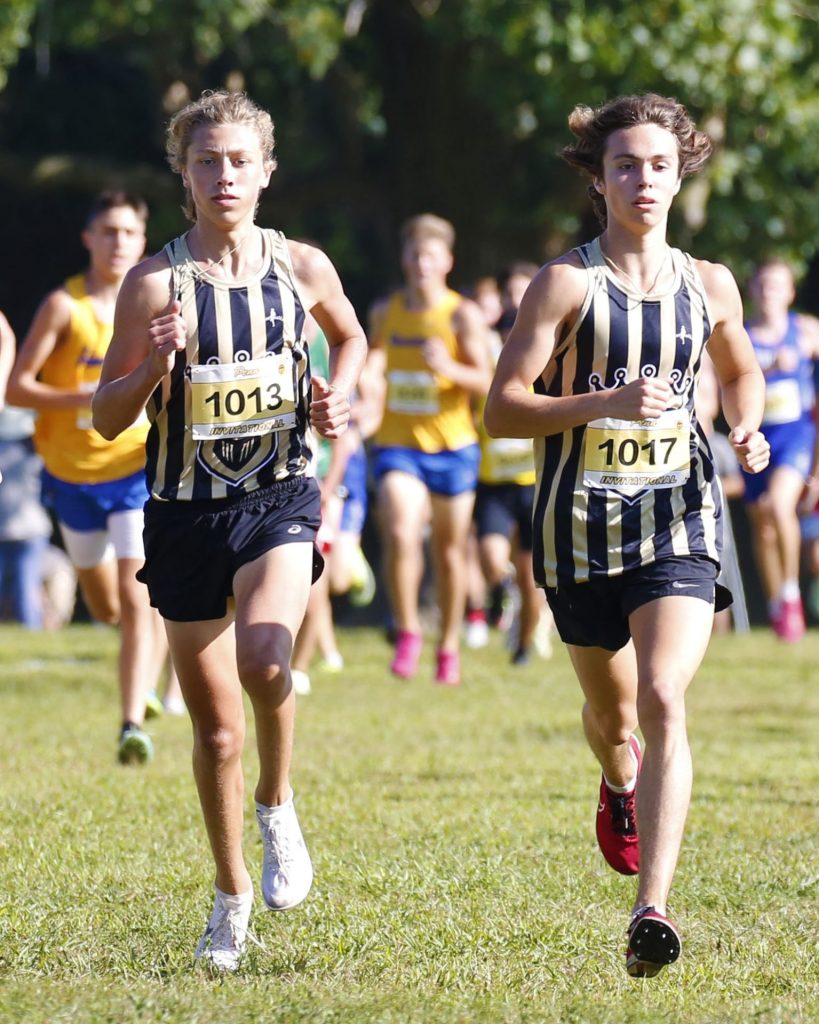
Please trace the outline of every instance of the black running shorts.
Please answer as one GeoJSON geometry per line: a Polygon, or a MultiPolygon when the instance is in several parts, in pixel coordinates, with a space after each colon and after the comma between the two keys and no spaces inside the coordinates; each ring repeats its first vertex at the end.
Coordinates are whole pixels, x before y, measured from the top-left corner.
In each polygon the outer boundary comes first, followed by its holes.
{"type": "Polygon", "coordinates": [[[198,501],[158,501],[152,498],[146,503],[144,532],[145,564],[136,577],[148,585],[151,604],[168,620],[186,622],[223,618],[227,611],[227,599],[233,595],[233,578],[238,569],[280,545],[295,543],[313,544],[313,583],[321,574],[324,562],[314,543],[321,519],[320,491],[314,478],[294,477],[235,498],[198,501]]]}
{"type": "Polygon", "coordinates": [[[639,607],[661,597],[676,596],[696,597],[714,605],[718,612],[733,603],[730,591],[715,582],[719,571],[718,564],[706,557],[694,555],[664,558],[616,576],[594,579],[587,582],[559,582],[557,587],[544,587],[560,639],[567,644],[617,651],[626,645],[630,638],[629,616],[639,607]]]}
{"type": "Polygon", "coordinates": [[[531,552],[533,543],[533,505],[536,486],[511,483],[492,484],[478,483],[476,493],[474,519],[478,538],[493,534],[499,534],[510,540],[517,527],[519,550],[531,552]]]}

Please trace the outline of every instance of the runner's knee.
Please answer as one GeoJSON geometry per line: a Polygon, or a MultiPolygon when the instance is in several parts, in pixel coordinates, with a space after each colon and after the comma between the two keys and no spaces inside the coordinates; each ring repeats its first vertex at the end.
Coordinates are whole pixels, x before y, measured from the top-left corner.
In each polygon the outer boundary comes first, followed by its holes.
{"type": "Polygon", "coordinates": [[[685,725],[685,710],[684,695],[678,680],[658,678],[649,684],[640,686],[637,701],[638,718],[643,732],[659,729],[666,730],[685,725]]]}
{"type": "Polygon", "coordinates": [[[626,743],[631,735],[636,725],[634,719],[633,708],[624,704],[619,704],[606,708],[593,708],[587,703],[583,709],[584,718],[593,724],[594,728],[605,743],[614,746],[626,743]]]}
{"type": "Polygon", "coordinates": [[[241,754],[244,742],[244,728],[237,723],[197,723],[194,727],[194,739],[196,752],[212,763],[224,764],[236,760],[241,754]]]}

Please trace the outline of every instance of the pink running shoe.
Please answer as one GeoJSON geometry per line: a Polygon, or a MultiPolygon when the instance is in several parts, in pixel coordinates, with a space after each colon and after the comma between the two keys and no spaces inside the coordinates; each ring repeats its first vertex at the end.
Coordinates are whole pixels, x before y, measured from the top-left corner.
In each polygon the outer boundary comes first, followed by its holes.
{"type": "Polygon", "coordinates": [[[772,622],[773,629],[779,638],[787,642],[796,642],[802,639],[806,630],[803,606],[800,597],[789,600],[783,600],[777,613],[772,622]]]}
{"type": "Polygon", "coordinates": [[[404,679],[409,679],[414,676],[417,670],[422,647],[422,634],[399,630],[397,636],[395,654],[390,667],[393,674],[404,679]]]}
{"type": "Polygon", "coordinates": [[[438,684],[450,686],[455,686],[460,685],[461,680],[460,675],[460,661],[458,652],[439,650],[437,653],[437,664],[435,680],[438,684]]]}

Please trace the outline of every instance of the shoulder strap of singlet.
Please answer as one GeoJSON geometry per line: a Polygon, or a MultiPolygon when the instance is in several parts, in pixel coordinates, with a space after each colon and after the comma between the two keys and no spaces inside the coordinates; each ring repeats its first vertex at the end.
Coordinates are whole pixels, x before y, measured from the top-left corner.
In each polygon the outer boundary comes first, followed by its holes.
{"type": "Polygon", "coordinates": [[[65,290],[71,298],[77,301],[87,298],[87,293],[84,273],[80,273],[72,276],[65,280],[63,286],[65,290]]]}
{"type": "Polygon", "coordinates": [[[182,235],[165,244],[163,250],[170,264],[172,275],[172,291],[175,298],[181,299],[184,285],[187,279],[193,276],[189,254],[182,235]]]}
{"type": "Polygon", "coordinates": [[[556,344],[552,358],[558,357],[574,343],[577,333],[591,306],[595,292],[601,287],[605,287],[605,276],[601,265],[602,257],[599,248],[599,240],[595,239],[572,250],[580,259],[586,269],[587,277],[587,288],[581,308],[575,320],[562,340],[556,344]]]}
{"type": "Polygon", "coordinates": [[[679,264],[682,280],[687,286],[691,297],[698,301],[709,326],[713,331],[714,323],[709,298],[700,274],[691,255],[675,248],[671,248],[672,259],[679,264]]]}

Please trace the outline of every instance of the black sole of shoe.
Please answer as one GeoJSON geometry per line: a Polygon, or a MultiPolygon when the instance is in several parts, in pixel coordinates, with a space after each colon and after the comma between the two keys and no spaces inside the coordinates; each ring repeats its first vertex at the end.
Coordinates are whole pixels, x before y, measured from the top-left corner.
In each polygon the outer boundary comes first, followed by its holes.
{"type": "Polygon", "coordinates": [[[676,961],[681,954],[681,942],[678,934],[670,923],[651,918],[644,918],[637,922],[629,937],[629,956],[627,962],[628,973],[634,977],[653,977],[664,967],[676,961]]]}

